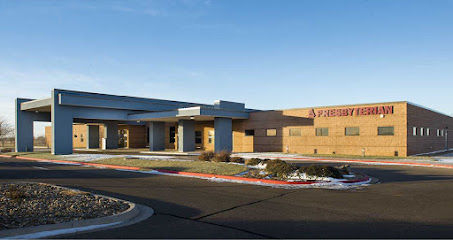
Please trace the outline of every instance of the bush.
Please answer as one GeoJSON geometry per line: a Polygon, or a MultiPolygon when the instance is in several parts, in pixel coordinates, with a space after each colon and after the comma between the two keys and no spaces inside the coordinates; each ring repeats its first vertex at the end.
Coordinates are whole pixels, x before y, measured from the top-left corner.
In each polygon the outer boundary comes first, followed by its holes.
{"type": "Polygon", "coordinates": [[[214,158],[216,154],[212,151],[206,151],[202,152],[198,157],[198,160],[203,161],[210,161],[214,158]]]}
{"type": "Polygon", "coordinates": [[[230,157],[231,153],[227,151],[220,151],[219,153],[215,154],[215,157],[211,159],[211,161],[218,162],[228,162],[230,161],[230,157]]]}
{"type": "Polygon", "coordinates": [[[297,169],[296,167],[283,161],[279,159],[274,159],[276,160],[269,160],[265,163],[267,163],[266,169],[265,169],[268,173],[278,177],[284,178],[288,176],[294,171],[297,169]]]}
{"type": "Polygon", "coordinates": [[[258,165],[262,160],[258,158],[252,158],[250,159],[246,159],[245,162],[246,165],[258,165]]]}
{"type": "Polygon", "coordinates": [[[244,159],[240,157],[231,157],[230,160],[230,162],[239,163],[244,163],[244,159]]]}
{"type": "Polygon", "coordinates": [[[311,165],[307,166],[303,166],[299,168],[300,173],[304,172],[308,175],[320,177],[322,177],[343,178],[343,176],[338,168],[332,167],[334,166],[322,165],[311,165]]]}
{"type": "Polygon", "coordinates": [[[0,149],[0,152],[6,153],[9,152],[13,152],[13,149],[11,148],[2,148],[4,149],[0,149]]]}

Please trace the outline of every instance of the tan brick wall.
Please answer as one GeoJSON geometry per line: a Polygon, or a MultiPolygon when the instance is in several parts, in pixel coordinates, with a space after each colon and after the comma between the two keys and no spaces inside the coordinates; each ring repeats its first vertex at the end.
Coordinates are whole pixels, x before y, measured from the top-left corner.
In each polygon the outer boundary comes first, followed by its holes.
{"type": "MultiPolygon", "coordinates": [[[[73,127],[73,147],[76,148],[86,148],[87,138],[87,128],[85,124],[74,124],[73,127]]],[[[51,126],[46,126],[45,129],[45,133],[46,143],[48,147],[52,147],[51,146],[52,139],[51,126]]],[[[99,145],[100,147],[102,143],[101,139],[103,136],[104,130],[104,126],[101,125],[99,128],[100,133],[99,141],[99,145]]]]}
{"type": "Polygon", "coordinates": [[[445,130],[448,126],[448,128],[450,135],[448,139],[449,143],[449,148],[453,148],[453,118],[424,108],[408,104],[408,132],[407,130],[408,138],[408,154],[411,155],[441,150],[444,150],[446,141],[445,135],[444,133],[444,137],[437,137],[437,129],[445,130]],[[425,135],[423,136],[420,135],[420,129],[422,126],[425,130],[425,135]],[[415,137],[413,134],[413,127],[417,127],[417,134],[415,137]],[[430,134],[428,137],[426,134],[426,130],[428,127],[430,130],[430,134]]]}
{"type": "MultiPolygon", "coordinates": [[[[367,155],[376,155],[393,156],[395,151],[398,151],[399,156],[406,156],[406,138],[407,134],[406,123],[406,102],[400,102],[396,103],[390,103],[341,106],[313,108],[316,110],[324,110],[348,107],[354,108],[361,107],[381,106],[394,105],[394,114],[388,114],[383,118],[378,115],[374,115],[323,117],[310,118],[309,113],[312,108],[295,109],[271,111],[255,112],[250,114],[250,118],[242,123],[242,129],[236,129],[242,133],[246,129],[255,129],[255,134],[253,141],[253,150],[256,152],[274,151],[279,152],[286,152],[287,148],[289,153],[305,153],[312,154],[316,148],[319,154],[344,154],[361,155],[364,147],[367,155]],[[382,126],[394,126],[395,130],[395,136],[378,136],[377,129],[382,126]],[[345,136],[345,127],[360,127],[360,136],[345,136]],[[317,127],[324,127],[329,128],[329,136],[315,136],[317,127]],[[301,136],[289,136],[289,128],[297,128],[301,129],[301,136]],[[277,136],[266,136],[266,129],[273,128],[277,129],[277,136]]],[[[235,145],[235,149],[240,149],[240,146],[235,145]]],[[[242,141],[239,139],[238,144],[242,141]]]]}

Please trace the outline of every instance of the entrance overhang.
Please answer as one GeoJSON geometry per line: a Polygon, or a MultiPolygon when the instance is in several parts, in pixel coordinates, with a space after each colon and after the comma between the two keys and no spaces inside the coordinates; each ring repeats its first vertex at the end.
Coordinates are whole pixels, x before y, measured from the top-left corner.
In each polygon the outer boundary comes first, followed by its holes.
{"type": "Polygon", "coordinates": [[[133,121],[148,121],[171,122],[177,122],[180,120],[210,121],[212,121],[218,117],[222,118],[241,119],[248,119],[249,113],[241,111],[228,110],[224,109],[212,108],[198,106],[198,107],[181,108],[176,110],[168,111],[154,112],[131,114],[128,116],[128,120],[133,121]]]}

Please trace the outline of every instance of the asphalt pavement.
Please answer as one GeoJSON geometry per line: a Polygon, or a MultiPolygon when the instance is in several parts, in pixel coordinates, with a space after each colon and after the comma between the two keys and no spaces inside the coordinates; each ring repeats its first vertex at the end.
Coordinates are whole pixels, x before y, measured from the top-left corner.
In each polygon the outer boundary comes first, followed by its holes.
{"type": "Polygon", "coordinates": [[[67,238],[453,238],[453,170],[420,167],[352,165],[353,170],[358,171],[379,179],[379,183],[358,189],[344,190],[310,189],[286,189],[244,184],[213,182],[199,179],[180,177],[155,175],[96,168],[53,164],[6,158],[0,158],[0,182],[26,181],[43,182],[70,187],[127,200],[152,207],[155,211],[154,215],[148,219],[136,224],[120,228],[65,236],[67,238]]]}

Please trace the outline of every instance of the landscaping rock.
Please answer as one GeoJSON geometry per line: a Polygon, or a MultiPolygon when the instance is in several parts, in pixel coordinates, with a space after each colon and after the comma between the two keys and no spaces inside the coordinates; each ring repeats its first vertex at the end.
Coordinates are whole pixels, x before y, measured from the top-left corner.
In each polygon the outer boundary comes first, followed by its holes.
{"type": "Polygon", "coordinates": [[[5,183],[0,185],[0,230],[7,229],[58,223],[109,216],[122,212],[129,209],[129,204],[122,201],[118,201],[103,197],[93,195],[89,193],[61,188],[44,184],[34,183],[5,183]]]}

